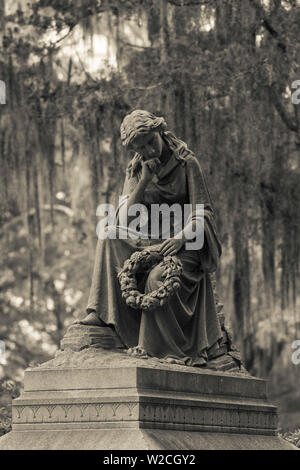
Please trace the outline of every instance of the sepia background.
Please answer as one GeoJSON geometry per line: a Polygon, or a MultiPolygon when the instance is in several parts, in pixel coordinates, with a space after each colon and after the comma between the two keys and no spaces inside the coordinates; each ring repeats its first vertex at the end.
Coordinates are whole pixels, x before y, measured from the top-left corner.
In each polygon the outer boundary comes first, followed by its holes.
{"type": "Polygon", "coordinates": [[[9,402],[20,390],[24,369],[52,358],[69,323],[84,313],[89,293],[96,242],[96,207],[105,201],[116,204],[121,193],[126,167],[130,157],[121,146],[118,129],[124,116],[133,109],[146,109],[165,118],[170,129],[194,151],[203,168],[213,202],[223,247],[221,267],[217,273],[218,293],[248,371],[255,376],[268,379],[269,396],[279,407],[282,432],[300,428],[300,365],[292,362],[292,342],[300,338],[299,282],[300,238],[300,183],[299,162],[300,140],[300,104],[293,103],[293,82],[300,79],[300,0],[35,0],[0,0],[0,79],[6,84],[6,103],[0,106],[0,338],[6,346],[0,364],[0,434],[10,429],[9,402]]]}

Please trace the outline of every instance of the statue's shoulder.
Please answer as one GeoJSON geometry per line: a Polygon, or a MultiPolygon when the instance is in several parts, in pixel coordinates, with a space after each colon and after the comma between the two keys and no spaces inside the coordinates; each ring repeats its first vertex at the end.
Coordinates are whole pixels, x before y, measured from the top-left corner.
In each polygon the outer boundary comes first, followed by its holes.
{"type": "Polygon", "coordinates": [[[199,165],[199,162],[196,156],[193,152],[189,151],[188,151],[184,157],[184,160],[187,166],[189,167],[193,167],[199,165]]]}
{"type": "Polygon", "coordinates": [[[190,153],[185,160],[185,166],[187,175],[193,178],[197,178],[199,176],[203,176],[202,166],[200,161],[194,153],[190,153]]]}
{"type": "Polygon", "coordinates": [[[193,152],[189,151],[186,156],[185,158],[187,162],[192,163],[192,162],[196,162],[197,160],[197,158],[193,152]]]}
{"type": "Polygon", "coordinates": [[[180,148],[175,150],[174,153],[175,157],[180,161],[183,166],[190,165],[195,161],[197,160],[194,153],[189,149],[185,146],[181,146],[180,148]]]}

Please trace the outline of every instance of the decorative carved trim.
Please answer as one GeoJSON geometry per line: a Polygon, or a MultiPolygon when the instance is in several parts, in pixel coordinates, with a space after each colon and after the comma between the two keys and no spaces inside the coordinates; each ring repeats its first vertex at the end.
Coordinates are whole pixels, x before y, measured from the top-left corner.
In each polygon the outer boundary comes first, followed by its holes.
{"type": "Polygon", "coordinates": [[[101,404],[95,404],[93,405],[96,411],[96,417],[99,417],[100,416],[100,412],[104,405],[103,403],[101,404]]]}
{"type": "Polygon", "coordinates": [[[111,406],[113,413],[113,417],[117,416],[116,415],[116,412],[119,407],[120,407],[121,403],[115,403],[111,405],[111,406]]]}
{"type": "Polygon", "coordinates": [[[30,408],[33,414],[33,418],[34,420],[36,419],[36,415],[40,408],[40,406],[38,405],[34,406],[30,406],[30,408]]]}
{"type": "Polygon", "coordinates": [[[48,410],[49,416],[48,416],[50,420],[52,418],[52,414],[57,405],[47,405],[46,408],[48,410]]]}
{"type": "MultiPolygon", "coordinates": [[[[63,409],[65,413],[64,417],[67,418],[68,416],[68,412],[73,406],[74,408],[74,405],[68,404],[62,404],[64,405],[60,405],[63,409]]],[[[75,406],[77,406],[76,404],[75,406]]]]}
{"type": "Polygon", "coordinates": [[[16,409],[18,417],[19,420],[21,417],[21,415],[25,407],[26,406],[17,406],[13,408],[16,409]]]}
{"type": "Polygon", "coordinates": [[[170,426],[200,426],[221,427],[228,430],[237,428],[275,431],[277,424],[277,413],[272,410],[268,411],[232,409],[221,405],[217,407],[184,405],[176,404],[125,402],[114,402],[112,403],[79,403],[30,405],[26,406],[13,405],[15,424],[61,423],[100,422],[110,422],[137,421],[141,423],[152,423],[157,425],[170,426]],[[138,406],[137,414],[133,415],[133,410],[138,406]],[[24,413],[24,409],[30,409],[30,413],[24,413]]]}
{"type": "Polygon", "coordinates": [[[276,429],[277,420],[277,416],[276,412],[268,411],[246,410],[239,410],[219,407],[217,408],[207,407],[185,406],[172,405],[174,406],[149,404],[141,403],[140,405],[141,413],[140,420],[147,422],[159,422],[176,424],[203,425],[213,426],[250,428],[269,429],[276,429]]]}
{"type": "Polygon", "coordinates": [[[132,413],[138,402],[114,402],[112,403],[93,403],[55,404],[51,405],[47,404],[37,405],[13,405],[13,410],[15,410],[13,421],[16,424],[37,423],[58,422],[63,423],[87,421],[96,421],[123,420],[132,419],[132,413]],[[123,404],[126,411],[126,413],[120,413],[120,417],[117,416],[117,411],[123,404]],[[30,415],[25,413],[24,410],[29,410],[31,411],[30,415]],[[56,410],[56,414],[54,417],[54,410],[56,410]],[[21,416],[23,413],[23,418],[21,421],[21,416]],[[47,409],[47,413],[43,412],[47,409]],[[92,409],[95,413],[91,412],[92,409]]]}
{"type": "Polygon", "coordinates": [[[77,405],[80,410],[80,417],[84,417],[84,413],[85,409],[90,405],[88,404],[79,404],[81,405],[77,405]]]}

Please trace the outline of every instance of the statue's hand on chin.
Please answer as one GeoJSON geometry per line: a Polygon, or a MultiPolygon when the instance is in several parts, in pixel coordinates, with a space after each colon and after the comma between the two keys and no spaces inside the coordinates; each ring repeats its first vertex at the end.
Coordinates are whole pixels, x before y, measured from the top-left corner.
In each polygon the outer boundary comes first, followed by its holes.
{"type": "Polygon", "coordinates": [[[147,165],[152,172],[156,173],[158,172],[161,165],[161,161],[160,160],[158,157],[156,157],[149,160],[147,160],[147,165]]]}

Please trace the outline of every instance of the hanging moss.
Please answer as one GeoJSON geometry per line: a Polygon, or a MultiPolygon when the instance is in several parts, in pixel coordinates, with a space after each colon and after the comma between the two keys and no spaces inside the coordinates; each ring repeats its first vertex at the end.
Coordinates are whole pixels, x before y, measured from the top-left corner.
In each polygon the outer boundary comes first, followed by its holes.
{"type": "MultiPolygon", "coordinates": [[[[283,56],[276,53],[277,47],[271,34],[263,36],[259,51],[255,45],[255,27],[261,28],[261,21],[248,0],[241,12],[239,0],[232,0],[202,7],[176,6],[161,0],[150,2],[145,9],[142,2],[117,2],[113,5],[107,0],[100,5],[112,27],[103,31],[117,48],[118,71],[105,80],[87,71],[78,77],[75,58],[65,62],[66,77],[63,81],[56,76],[56,50],[42,49],[40,64],[31,65],[21,53],[17,39],[1,63],[8,91],[7,104],[0,117],[1,210],[16,205],[18,214],[25,214],[25,225],[28,231],[30,296],[34,296],[34,274],[37,263],[35,247],[43,252],[44,228],[42,204],[50,204],[51,222],[55,227],[54,208],[56,189],[72,193],[68,172],[75,164],[84,169],[87,158],[90,180],[87,190],[91,204],[82,199],[89,216],[95,217],[95,210],[100,200],[113,198],[117,192],[128,158],[120,146],[119,133],[120,122],[127,112],[139,106],[152,110],[157,109],[165,116],[170,128],[188,143],[200,159],[211,191],[225,255],[224,272],[233,265],[233,281],[228,274],[225,284],[233,290],[235,315],[240,329],[253,334],[257,312],[252,308],[251,271],[260,256],[261,270],[257,269],[259,291],[259,313],[268,317],[272,302],[284,308],[296,303],[299,284],[300,238],[299,209],[299,176],[296,164],[292,162],[291,155],[298,156],[295,139],[278,111],[268,90],[270,83],[280,81],[279,90],[284,90],[292,61],[282,66],[283,56]],[[123,36],[122,21],[129,17],[142,23],[147,15],[152,48],[128,47],[121,52],[123,36]],[[200,30],[201,20],[213,13],[217,14],[211,31],[200,30]],[[30,127],[25,138],[23,129],[26,122],[30,127]],[[104,153],[110,141],[110,154],[104,153]],[[232,245],[235,259],[230,258],[232,245]],[[56,160],[62,163],[62,169],[56,164],[56,160]],[[284,81],[279,74],[284,71],[284,81]]],[[[101,33],[94,10],[96,2],[80,0],[62,6],[60,2],[50,2],[59,15],[65,15],[69,26],[77,24],[84,29],[87,38],[91,39],[96,31],[101,33]]],[[[280,25],[288,36],[288,21],[280,25]]],[[[282,20],[291,14],[281,9],[282,20]]],[[[248,340],[249,358],[253,356],[248,340]]]]}

